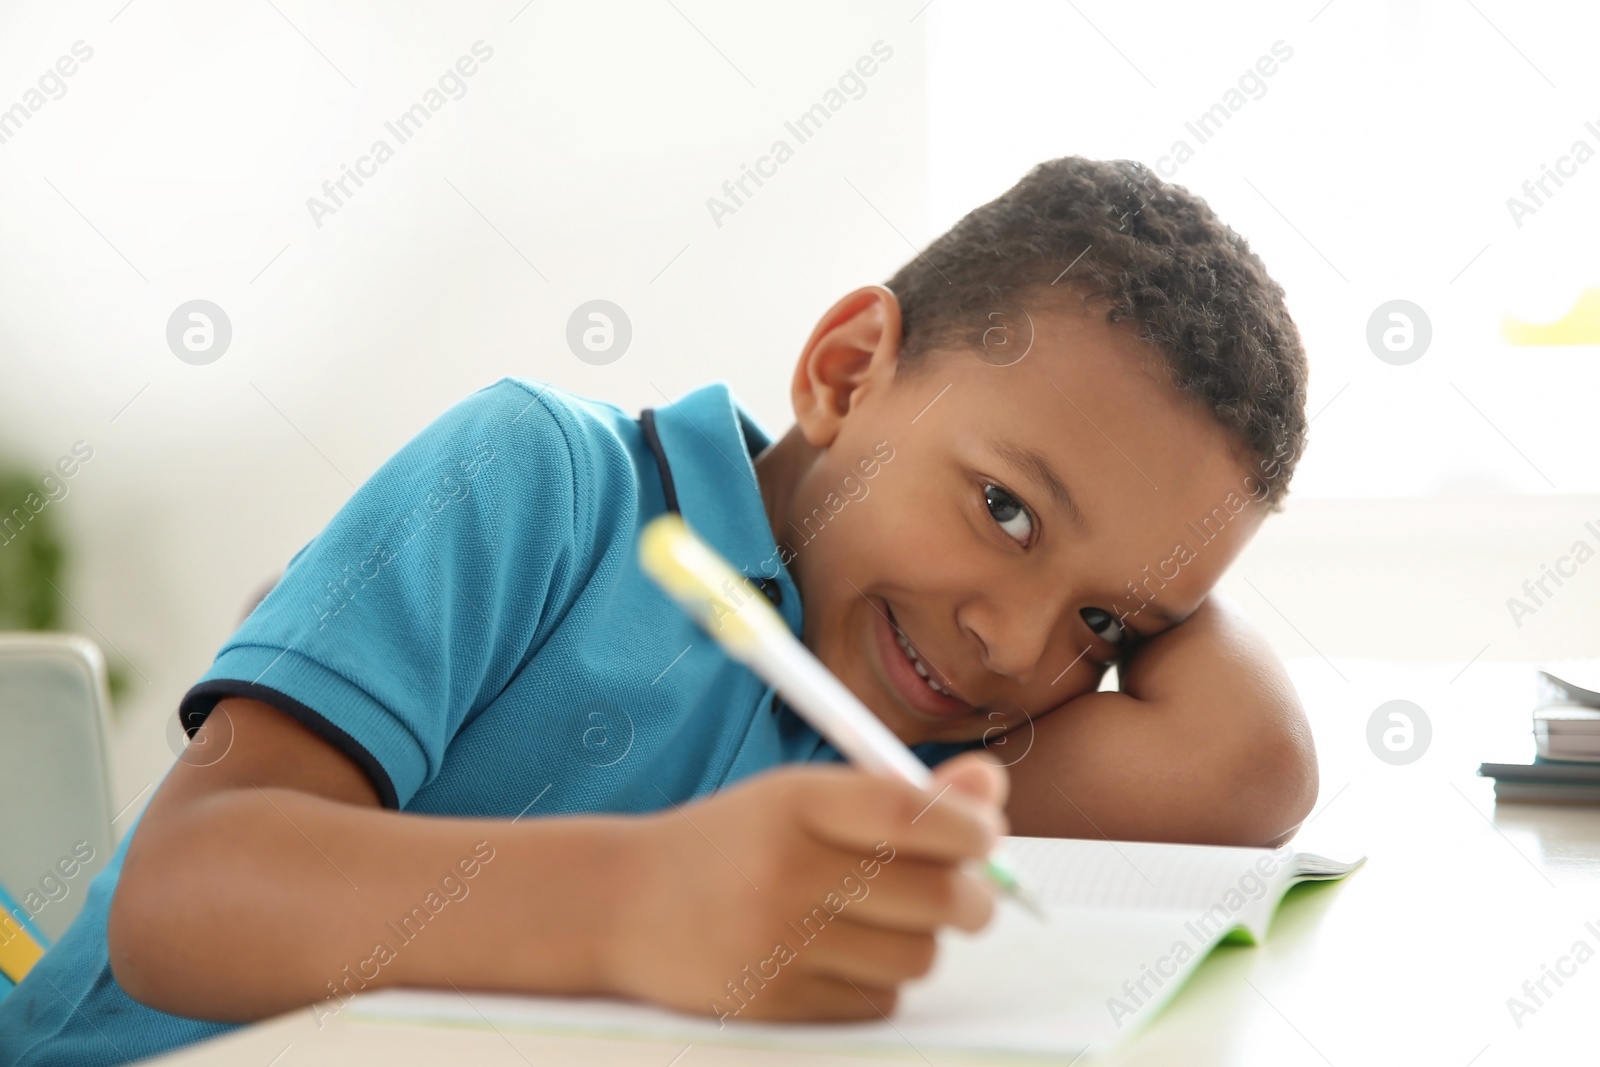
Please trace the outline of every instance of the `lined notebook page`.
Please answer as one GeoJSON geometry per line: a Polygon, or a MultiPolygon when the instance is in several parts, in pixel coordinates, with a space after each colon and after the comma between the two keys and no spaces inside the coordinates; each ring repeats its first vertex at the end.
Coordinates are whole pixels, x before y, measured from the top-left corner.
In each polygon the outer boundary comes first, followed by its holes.
{"type": "Polygon", "coordinates": [[[517,1026],[557,1033],[647,1037],[692,1043],[915,1053],[907,1062],[970,1065],[973,1052],[1046,1054],[1065,1064],[1092,1043],[1118,1041],[1158,1013],[1225,930],[1213,923],[1197,930],[1198,915],[1217,903],[1242,921],[1271,906],[1293,870],[1321,877],[1353,867],[1290,851],[1058,839],[1006,838],[1006,847],[1022,878],[1050,913],[1046,924],[1013,906],[1001,905],[987,928],[974,935],[943,930],[934,972],[905,986],[892,1022],[791,1025],[732,1021],[722,1029],[713,1021],[632,1003],[471,994],[470,1002],[457,991],[390,990],[359,996],[349,1010],[352,1018],[405,1019],[471,1026],[517,1026]],[[1178,965],[1153,982],[1150,967],[1172,954],[1179,941],[1190,950],[1178,965]],[[1130,998],[1125,982],[1144,981],[1139,998],[1130,998]],[[1239,910],[1224,898],[1232,891],[1243,897],[1239,910]]]}
{"type": "Polygon", "coordinates": [[[1242,889],[1247,897],[1261,894],[1256,881],[1272,884],[1293,860],[1292,851],[1129,842],[1014,837],[1005,839],[1005,848],[1025,886],[1046,906],[1130,910],[1201,911],[1211,906],[1230,890],[1242,889]]]}

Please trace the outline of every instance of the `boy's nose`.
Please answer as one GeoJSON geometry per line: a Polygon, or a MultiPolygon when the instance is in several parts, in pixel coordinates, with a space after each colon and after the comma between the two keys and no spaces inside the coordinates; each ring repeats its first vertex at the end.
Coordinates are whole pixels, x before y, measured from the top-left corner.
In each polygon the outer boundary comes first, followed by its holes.
{"type": "Polygon", "coordinates": [[[1009,678],[1020,685],[1028,684],[1039,669],[1053,631],[1052,614],[1041,604],[1032,604],[1025,608],[1007,608],[992,603],[983,605],[970,605],[961,622],[979,649],[981,663],[989,672],[1009,678]]]}

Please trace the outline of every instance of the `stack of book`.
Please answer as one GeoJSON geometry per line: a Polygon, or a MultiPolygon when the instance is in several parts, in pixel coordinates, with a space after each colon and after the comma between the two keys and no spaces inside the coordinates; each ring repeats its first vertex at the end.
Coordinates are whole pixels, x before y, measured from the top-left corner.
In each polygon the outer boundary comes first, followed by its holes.
{"type": "Polygon", "coordinates": [[[1478,774],[1495,779],[1496,801],[1600,804],[1600,695],[1599,686],[1585,678],[1582,684],[1546,671],[1538,671],[1533,726],[1537,755],[1531,763],[1482,763],[1478,774]]]}

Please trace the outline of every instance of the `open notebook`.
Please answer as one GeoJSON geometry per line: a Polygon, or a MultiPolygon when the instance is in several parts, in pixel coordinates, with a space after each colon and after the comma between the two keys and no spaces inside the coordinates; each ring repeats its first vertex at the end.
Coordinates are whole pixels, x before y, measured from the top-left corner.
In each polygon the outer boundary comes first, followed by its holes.
{"type": "Polygon", "coordinates": [[[1264,937],[1276,906],[1289,886],[1300,881],[1343,877],[1363,861],[1341,862],[1286,848],[1276,850],[1041,838],[1006,838],[1007,848],[1021,878],[1044,906],[1047,923],[1003,902],[989,926],[976,935],[945,932],[935,968],[927,977],[903,986],[899,1004],[888,1020],[867,1023],[784,1025],[685,1016],[637,1004],[597,999],[536,998],[476,993],[393,990],[359,996],[347,1008],[351,1018],[535,1029],[546,1032],[718,1044],[916,1052],[932,1062],[978,1052],[1061,1056],[1122,1039],[1153,1017],[1214,945],[1225,938],[1257,941],[1264,937]]]}

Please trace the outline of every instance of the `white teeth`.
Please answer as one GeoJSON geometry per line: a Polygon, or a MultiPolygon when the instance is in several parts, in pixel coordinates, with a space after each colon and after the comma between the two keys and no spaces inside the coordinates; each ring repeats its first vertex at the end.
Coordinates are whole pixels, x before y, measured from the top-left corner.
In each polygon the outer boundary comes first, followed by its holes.
{"type": "Polygon", "coordinates": [[[930,676],[928,670],[905,636],[896,629],[895,634],[896,641],[918,674],[933,690],[947,696],[953,696],[930,676]]]}

